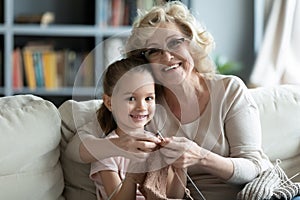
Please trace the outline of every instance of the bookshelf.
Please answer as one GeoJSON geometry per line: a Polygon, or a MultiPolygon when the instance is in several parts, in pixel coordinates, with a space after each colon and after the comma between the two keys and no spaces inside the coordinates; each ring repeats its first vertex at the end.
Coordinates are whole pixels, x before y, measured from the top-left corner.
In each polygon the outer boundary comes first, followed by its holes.
{"type": "Polygon", "coordinates": [[[58,106],[64,101],[68,99],[94,99],[98,94],[97,84],[107,64],[120,57],[120,50],[118,50],[116,45],[120,45],[126,38],[130,32],[131,28],[130,24],[135,14],[136,7],[147,6],[151,5],[148,0],[44,0],[0,0],[0,96],[8,96],[20,94],[33,94],[51,100],[58,106]],[[42,16],[41,14],[50,12],[54,16],[54,20],[47,23],[39,23],[31,22],[26,23],[18,21],[20,18],[42,16]],[[42,68],[34,60],[30,62],[25,61],[25,49],[32,49],[32,54],[36,51],[42,52],[42,68]],[[50,71],[44,72],[45,59],[52,57],[48,54],[54,54],[55,61],[52,60],[52,67],[56,69],[52,72],[49,66],[50,71]],[[109,17],[117,13],[124,13],[126,17],[118,16],[113,20],[109,17]],[[121,5],[114,5],[118,12],[109,14],[113,3],[121,5]],[[35,78],[35,82],[34,86],[29,84],[30,80],[28,74],[35,78]],[[28,70],[29,63],[33,63],[33,73],[28,70]],[[16,60],[16,51],[18,51],[22,61],[16,60]],[[41,80],[41,75],[43,83],[37,85],[37,80],[41,80]],[[48,80],[52,80],[52,83],[45,85],[48,80]],[[64,64],[58,64],[60,58],[64,64]],[[132,11],[125,13],[125,8],[132,11]],[[15,73],[18,68],[21,73],[15,73]],[[54,79],[50,74],[56,74],[54,79]],[[115,44],[115,48],[110,46],[111,44],[115,44]],[[17,76],[21,80],[15,80],[17,76]],[[105,52],[109,49],[110,53],[105,52]],[[39,72],[37,70],[44,70],[39,72]]]}

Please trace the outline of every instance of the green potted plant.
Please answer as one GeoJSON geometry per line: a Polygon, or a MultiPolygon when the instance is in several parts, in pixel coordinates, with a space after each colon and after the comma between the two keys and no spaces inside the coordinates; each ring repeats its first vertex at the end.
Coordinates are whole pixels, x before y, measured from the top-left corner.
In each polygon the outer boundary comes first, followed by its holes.
{"type": "Polygon", "coordinates": [[[238,73],[242,69],[242,65],[239,62],[227,60],[229,59],[227,57],[218,55],[219,56],[215,56],[214,61],[216,65],[217,72],[221,74],[229,75],[238,73]]]}

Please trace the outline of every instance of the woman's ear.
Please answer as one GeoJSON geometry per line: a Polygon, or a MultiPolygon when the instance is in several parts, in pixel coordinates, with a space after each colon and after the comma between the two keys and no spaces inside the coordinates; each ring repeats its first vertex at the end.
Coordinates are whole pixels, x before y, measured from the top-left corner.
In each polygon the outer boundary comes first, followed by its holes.
{"type": "Polygon", "coordinates": [[[103,98],[103,102],[104,104],[107,108],[107,109],[111,111],[112,110],[111,107],[111,97],[105,94],[104,94],[102,98],[103,98]]]}

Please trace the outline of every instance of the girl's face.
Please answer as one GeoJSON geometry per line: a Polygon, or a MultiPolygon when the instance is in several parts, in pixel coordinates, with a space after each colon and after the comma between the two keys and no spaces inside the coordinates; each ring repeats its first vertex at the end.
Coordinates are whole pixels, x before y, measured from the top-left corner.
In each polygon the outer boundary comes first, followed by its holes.
{"type": "Polygon", "coordinates": [[[182,83],[185,79],[189,77],[193,70],[194,66],[194,62],[192,57],[189,51],[190,40],[182,33],[177,25],[173,23],[164,23],[157,29],[152,37],[146,41],[147,50],[144,53],[146,57],[151,63],[152,69],[155,76],[157,80],[165,86],[169,86],[176,85],[182,83]]]}
{"type": "Polygon", "coordinates": [[[128,72],[119,80],[114,90],[113,94],[111,98],[111,110],[119,128],[121,128],[124,132],[129,133],[132,131],[136,131],[136,129],[144,129],[144,127],[152,118],[154,114],[155,110],[155,89],[154,80],[152,76],[149,72],[128,72]]]}

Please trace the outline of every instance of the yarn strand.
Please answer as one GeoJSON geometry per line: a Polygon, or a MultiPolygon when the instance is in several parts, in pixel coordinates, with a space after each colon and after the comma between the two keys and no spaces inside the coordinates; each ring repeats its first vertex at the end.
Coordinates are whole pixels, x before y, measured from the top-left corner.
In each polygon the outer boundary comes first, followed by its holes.
{"type": "Polygon", "coordinates": [[[188,174],[184,169],[182,169],[185,174],[186,175],[188,179],[196,190],[202,199],[203,200],[207,200],[205,198],[199,189],[188,174]]]}

